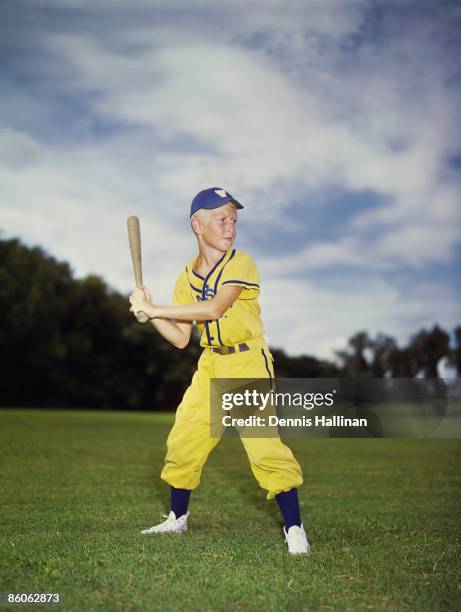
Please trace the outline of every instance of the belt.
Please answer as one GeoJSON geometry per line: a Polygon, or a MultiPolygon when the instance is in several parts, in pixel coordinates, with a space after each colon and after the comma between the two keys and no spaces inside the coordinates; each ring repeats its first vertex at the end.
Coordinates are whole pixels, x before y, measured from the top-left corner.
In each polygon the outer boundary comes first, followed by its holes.
{"type": "Polygon", "coordinates": [[[242,352],[250,350],[249,346],[245,343],[241,343],[236,346],[210,347],[213,352],[221,354],[221,355],[225,355],[232,354],[236,352],[242,352]]]}

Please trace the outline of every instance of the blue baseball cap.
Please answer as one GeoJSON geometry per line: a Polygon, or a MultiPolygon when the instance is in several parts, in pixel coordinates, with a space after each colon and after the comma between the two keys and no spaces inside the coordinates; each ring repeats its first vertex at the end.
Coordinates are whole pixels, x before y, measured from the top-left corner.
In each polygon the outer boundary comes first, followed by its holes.
{"type": "Polygon", "coordinates": [[[214,209],[224,205],[229,202],[231,202],[235,205],[237,209],[243,209],[244,207],[237,201],[232,196],[229,192],[219,187],[212,187],[201,191],[195,196],[192,202],[191,207],[190,218],[198,209],[214,209]]]}

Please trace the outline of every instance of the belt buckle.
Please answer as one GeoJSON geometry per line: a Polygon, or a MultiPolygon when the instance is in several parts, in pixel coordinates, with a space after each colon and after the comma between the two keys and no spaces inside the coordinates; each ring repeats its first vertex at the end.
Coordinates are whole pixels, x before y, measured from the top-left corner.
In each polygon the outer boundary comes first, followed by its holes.
{"type": "Polygon", "coordinates": [[[237,348],[234,346],[230,346],[212,347],[212,351],[219,354],[224,355],[233,354],[237,351],[242,352],[250,350],[248,345],[245,343],[240,343],[237,348]]]}
{"type": "Polygon", "coordinates": [[[220,347],[211,347],[211,349],[212,351],[221,355],[225,355],[229,354],[231,347],[233,350],[233,347],[222,346],[220,347]]]}

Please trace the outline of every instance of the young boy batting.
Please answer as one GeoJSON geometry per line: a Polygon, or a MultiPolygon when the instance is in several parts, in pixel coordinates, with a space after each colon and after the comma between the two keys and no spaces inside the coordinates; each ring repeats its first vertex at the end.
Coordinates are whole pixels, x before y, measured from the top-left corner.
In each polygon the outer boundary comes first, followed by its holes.
{"type": "MultiPolygon", "coordinates": [[[[259,274],[250,255],[233,247],[236,237],[237,210],[244,208],[227,191],[213,186],[198,193],[192,202],[190,214],[192,228],[198,241],[199,255],[192,258],[177,279],[172,305],[160,306],[152,303],[148,290],[144,287],[136,287],[130,295],[131,311],[135,314],[141,310],[148,315],[153,325],[164,338],[178,348],[187,347],[194,321],[201,335],[200,343],[203,349],[196,371],[177,411],[174,425],[167,439],[167,452],[161,478],[171,486],[171,509],[166,521],[140,532],[144,534],[187,531],[188,510],[191,491],[199,485],[202,470],[208,456],[220,440],[210,436],[210,378],[274,378],[273,359],[265,340],[258,298],[260,290],[259,274]]],[[[301,469],[290,449],[278,437],[258,438],[241,437],[252,471],[260,486],[267,491],[267,499],[275,498],[283,515],[285,540],[291,554],[309,553],[309,546],[300,515],[297,488],[303,483],[301,469]]]]}

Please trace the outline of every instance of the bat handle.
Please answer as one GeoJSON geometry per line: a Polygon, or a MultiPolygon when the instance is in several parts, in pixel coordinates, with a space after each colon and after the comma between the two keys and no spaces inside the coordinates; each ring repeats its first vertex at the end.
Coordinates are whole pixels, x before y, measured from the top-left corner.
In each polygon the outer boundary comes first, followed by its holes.
{"type": "Polygon", "coordinates": [[[136,314],[136,318],[138,322],[143,323],[147,322],[149,319],[148,315],[145,313],[141,311],[140,311],[136,314]]]}

